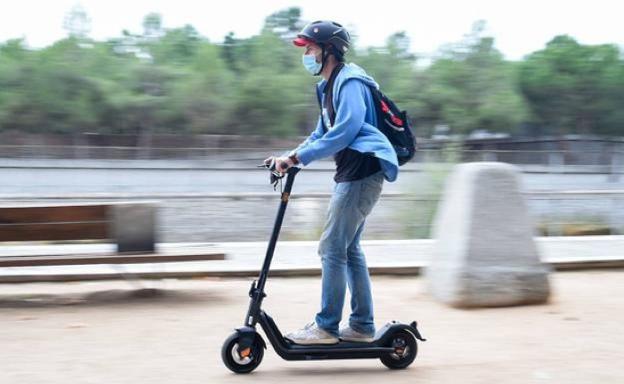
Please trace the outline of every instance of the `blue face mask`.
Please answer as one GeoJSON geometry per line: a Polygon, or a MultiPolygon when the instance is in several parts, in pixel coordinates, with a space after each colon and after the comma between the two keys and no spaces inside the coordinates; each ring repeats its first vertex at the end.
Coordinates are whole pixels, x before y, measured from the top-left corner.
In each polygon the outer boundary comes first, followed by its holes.
{"type": "Polygon", "coordinates": [[[316,58],[315,55],[303,55],[302,57],[302,61],[304,66],[307,71],[313,75],[317,75],[320,70],[321,70],[322,64],[316,62],[316,58]]]}

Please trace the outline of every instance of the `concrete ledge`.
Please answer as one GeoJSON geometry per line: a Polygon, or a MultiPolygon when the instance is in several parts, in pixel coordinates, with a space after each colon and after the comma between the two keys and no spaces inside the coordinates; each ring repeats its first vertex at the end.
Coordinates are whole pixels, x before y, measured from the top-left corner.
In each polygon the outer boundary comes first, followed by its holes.
{"type": "MultiPolygon", "coordinates": [[[[221,278],[253,278],[259,276],[259,269],[242,269],[240,270],[218,270],[174,271],[132,272],[101,273],[47,274],[0,275],[0,284],[44,282],[63,282],[131,279],[186,279],[216,277],[221,278]]],[[[594,260],[554,261],[546,264],[551,266],[552,270],[561,272],[609,269],[619,269],[624,268],[624,259],[605,259],[603,260],[594,260]]],[[[408,266],[378,266],[369,268],[370,274],[376,276],[420,276],[427,265],[410,265],[408,266]]],[[[321,268],[292,268],[290,269],[275,269],[270,272],[270,277],[298,277],[321,276],[321,268]]]]}
{"type": "MultiPolygon", "coordinates": [[[[202,262],[189,261],[182,263],[171,262],[138,264],[35,267],[0,268],[0,283],[26,282],[100,280],[127,278],[137,279],[188,278],[214,277],[221,278],[253,278],[257,276],[265,254],[267,242],[249,242],[225,243],[158,243],[159,253],[179,255],[216,254],[226,254],[228,259],[202,262]]],[[[579,236],[575,237],[537,237],[535,240],[542,256],[542,261],[556,271],[585,270],[616,268],[624,268],[624,236],[579,236]]],[[[363,240],[362,245],[367,257],[368,264],[373,275],[418,275],[429,262],[435,242],[430,239],[412,239],[408,240],[363,240]]],[[[278,277],[320,276],[320,265],[317,253],[318,242],[312,241],[283,241],[278,244],[271,274],[278,277]]],[[[69,255],[89,255],[115,252],[115,244],[91,244],[37,245],[3,245],[0,249],[0,258],[21,257],[30,256],[35,257],[48,256],[65,257],[69,255]]]]}

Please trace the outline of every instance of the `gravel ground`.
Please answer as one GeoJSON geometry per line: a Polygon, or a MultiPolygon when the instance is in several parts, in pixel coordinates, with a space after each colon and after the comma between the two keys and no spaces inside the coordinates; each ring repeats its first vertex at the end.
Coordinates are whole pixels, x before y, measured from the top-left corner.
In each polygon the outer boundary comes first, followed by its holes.
{"type": "MultiPolygon", "coordinates": [[[[270,346],[260,367],[250,376],[236,376],[222,365],[219,353],[222,342],[233,329],[242,323],[247,304],[248,280],[203,280],[134,282],[143,290],[124,282],[3,285],[0,297],[0,383],[20,384],[45,383],[247,383],[251,380],[261,383],[378,383],[386,380],[395,383],[623,383],[624,373],[620,364],[624,356],[621,347],[624,343],[620,313],[624,302],[624,276],[622,271],[558,273],[551,276],[554,295],[548,305],[472,310],[452,309],[433,301],[427,293],[424,279],[415,277],[374,277],[373,284],[377,326],[394,319],[407,322],[417,319],[427,342],[419,344],[419,358],[405,371],[389,371],[377,360],[285,362],[276,355],[270,346]]],[[[268,280],[265,308],[276,320],[283,331],[301,326],[312,318],[317,308],[320,288],[318,278],[275,279],[268,280]]]]}

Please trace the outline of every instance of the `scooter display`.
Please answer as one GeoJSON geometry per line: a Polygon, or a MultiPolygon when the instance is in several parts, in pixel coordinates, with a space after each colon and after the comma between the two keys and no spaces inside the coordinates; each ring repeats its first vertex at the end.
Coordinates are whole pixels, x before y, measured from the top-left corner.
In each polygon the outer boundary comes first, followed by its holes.
{"type": "Polygon", "coordinates": [[[264,290],[274,252],[295,178],[301,168],[291,167],[284,175],[276,170],[274,164],[261,165],[271,171],[271,182],[275,186],[286,176],[285,186],[281,192],[281,200],[264,261],[258,279],[254,280],[249,291],[250,302],[243,326],[239,328],[225,340],[221,352],[222,359],[227,368],[236,373],[250,373],[261,364],[267,344],[255,328],[259,324],[277,354],[285,360],[363,359],[368,358],[380,359],[385,366],[392,369],[402,369],[407,367],[415,360],[418,350],[417,340],[425,341],[418,330],[416,320],[408,324],[391,321],[379,329],[372,342],[353,342],[341,341],[337,344],[325,345],[297,345],[283,336],[273,319],[261,307],[266,294],[264,290]]]}

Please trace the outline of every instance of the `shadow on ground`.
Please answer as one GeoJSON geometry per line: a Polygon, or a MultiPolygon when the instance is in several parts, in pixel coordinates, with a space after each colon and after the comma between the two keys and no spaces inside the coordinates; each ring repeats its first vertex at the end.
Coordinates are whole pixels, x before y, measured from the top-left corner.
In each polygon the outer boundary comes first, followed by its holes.
{"type": "Polygon", "coordinates": [[[136,289],[113,289],[79,293],[47,294],[43,293],[29,294],[0,295],[0,308],[32,308],[66,306],[77,306],[94,307],[98,306],[151,305],[180,305],[200,303],[218,305],[228,301],[222,294],[205,290],[181,290],[150,288],[138,288],[136,289]]]}

